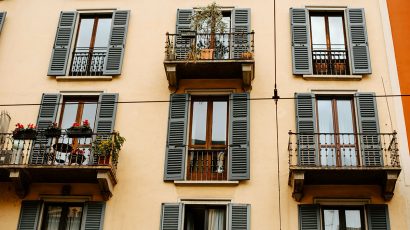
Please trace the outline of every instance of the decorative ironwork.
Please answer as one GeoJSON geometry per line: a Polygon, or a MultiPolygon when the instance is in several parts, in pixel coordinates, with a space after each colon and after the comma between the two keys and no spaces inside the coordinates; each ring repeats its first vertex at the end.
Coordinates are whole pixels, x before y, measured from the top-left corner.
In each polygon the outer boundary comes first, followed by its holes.
{"type": "Polygon", "coordinates": [[[228,158],[226,150],[188,150],[187,180],[202,181],[216,181],[227,180],[227,163],[228,158]]]}
{"type": "Polygon", "coordinates": [[[313,74],[318,75],[348,75],[349,71],[347,51],[345,50],[312,50],[313,70],[313,74]]]}
{"type": "Polygon", "coordinates": [[[72,58],[72,63],[70,71],[70,76],[102,76],[103,74],[104,65],[107,53],[107,47],[96,47],[92,48],[88,47],[76,47],[73,53],[72,58]]]}

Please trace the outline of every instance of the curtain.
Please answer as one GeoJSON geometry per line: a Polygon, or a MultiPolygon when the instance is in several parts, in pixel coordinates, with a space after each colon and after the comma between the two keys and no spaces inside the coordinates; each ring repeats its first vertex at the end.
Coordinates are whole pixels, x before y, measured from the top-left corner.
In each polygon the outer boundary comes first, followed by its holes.
{"type": "Polygon", "coordinates": [[[224,230],[225,223],[225,210],[221,209],[209,209],[208,212],[208,229],[206,230],[224,230]]]}

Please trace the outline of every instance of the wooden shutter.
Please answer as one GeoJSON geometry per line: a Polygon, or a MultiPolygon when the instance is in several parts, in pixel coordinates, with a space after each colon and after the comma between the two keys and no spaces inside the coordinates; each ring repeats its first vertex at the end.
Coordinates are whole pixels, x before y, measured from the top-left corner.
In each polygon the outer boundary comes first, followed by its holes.
{"type": "Polygon", "coordinates": [[[383,165],[382,150],[380,144],[379,129],[376,98],[374,93],[355,93],[356,101],[356,105],[359,128],[360,138],[360,147],[362,158],[362,164],[365,166],[379,166],[383,165]]]}
{"type": "Polygon", "coordinates": [[[117,108],[118,96],[118,94],[114,93],[102,93],[99,97],[99,101],[96,118],[96,125],[95,132],[98,133],[109,133],[113,132],[114,127],[117,108]]]}
{"type": "Polygon", "coordinates": [[[128,28],[128,24],[130,11],[126,11],[120,10],[122,11],[115,11],[113,15],[111,30],[107,51],[107,56],[105,60],[103,72],[104,75],[118,75],[121,73],[121,69],[123,60],[125,44],[126,37],[128,28]]]}
{"type": "Polygon", "coordinates": [[[104,218],[105,208],[105,202],[87,202],[86,204],[85,202],[84,210],[81,227],[81,230],[98,230],[103,229],[104,218]]]}
{"type": "Polygon", "coordinates": [[[299,230],[320,230],[320,207],[317,205],[299,205],[299,230]]]}
{"type": "Polygon", "coordinates": [[[229,112],[230,116],[229,125],[229,141],[230,145],[229,152],[229,180],[246,180],[250,179],[249,158],[249,93],[235,93],[230,95],[230,110],[229,112]]]}
{"type": "Polygon", "coordinates": [[[176,59],[180,60],[184,60],[188,58],[188,53],[190,52],[191,44],[191,39],[189,38],[182,38],[180,35],[181,32],[186,31],[190,31],[191,29],[191,18],[193,13],[193,9],[178,9],[177,12],[176,31],[177,35],[175,39],[175,45],[176,59]]]}
{"type": "Polygon", "coordinates": [[[61,12],[58,26],[57,30],[54,44],[52,54],[48,71],[48,75],[53,76],[58,76],[65,75],[66,73],[67,64],[71,47],[71,43],[77,15],[77,12],[61,12]]]}
{"type": "Polygon", "coordinates": [[[248,204],[229,204],[228,207],[228,222],[229,228],[227,229],[238,230],[249,230],[250,228],[250,205],[248,204]]]}
{"type": "MultiPolygon", "coordinates": [[[[37,120],[37,129],[41,132],[54,122],[55,122],[59,106],[61,94],[43,94],[37,120]]],[[[42,164],[45,162],[44,155],[46,151],[50,149],[51,139],[47,138],[40,134],[34,142],[32,150],[30,156],[30,164],[42,164]]]]}
{"type": "Polygon", "coordinates": [[[250,32],[250,12],[251,12],[249,8],[246,8],[242,9],[234,9],[232,13],[233,17],[233,25],[234,31],[235,33],[233,37],[233,55],[235,59],[239,59],[241,58],[241,54],[245,52],[250,51],[250,39],[251,39],[249,34],[250,32]],[[244,33],[242,34],[236,34],[237,32],[244,33]]]}
{"type": "Polygon", "coordinates": [[[1,31],[5,20],[6,14],[6,12],[0,12],[0,33],[1,31]]]}
{"type": "Polygon", "coordinates": [[[312,56],[310,44],[310,36],[309,15],[308,10],[303,8],[291,8],[290,11],[291,18],[292,46],[293,72],[293,74],[313,74],[312,61],[312,56]]]}
{"type": "Polygon", "coordinates": [[[164,203],[166,204],[162,204],[161,217],[161,224],[160,229],[163,230],[178,230],[182,229],[182,216],[183,204],[181,203],[164,203]]]}
{"type": "Polygon", "coordinates": [[[316,125],[315,102],[315,98],[314,94],[308,93],[295,93],[296,101],[296,117],[298,146],[298,165],[305,166],[314,166],[318,165],[318,161],[317,152],[318,154],[316,139],[314,133],[316,133],[316,125]]]}
{"type": "Polygon", "coordinates": [[[366,207],[367,213],[367,217],[368,229],[371,230],[377,230],[381,229],[386,230],[390,230],[389,218],[388,209],[387,205],[382,204],[380,205],[367,205],[366,207]]]}
{"type": "Polygon", "coordinates": [[[371,67],[367,35],[365,18],[364,9],[356,9],[350,8],[346,9],[347,21],[347,27],[349,38],[349,48],[351,60],[351,66],[353,74],[371,74],[371,67]]]}
{"type": "Polygon", "coordinates": [[[168,134],[166,148],[166,154],[164,176],[164,181],[171,180],[182,180],[184,179],[186,143],[186,135],[188,112],[188,94],[172,94],[170,98],[170,103],[168,123],[168,134]]]}
{"type": "Polygon", "coordinates": [[[20,230],[37,230],[39,226],[39,221],[41,212],[42,202],[43,201],[22,201],[20,215],[18,224],[17,229],[20,230]]]}

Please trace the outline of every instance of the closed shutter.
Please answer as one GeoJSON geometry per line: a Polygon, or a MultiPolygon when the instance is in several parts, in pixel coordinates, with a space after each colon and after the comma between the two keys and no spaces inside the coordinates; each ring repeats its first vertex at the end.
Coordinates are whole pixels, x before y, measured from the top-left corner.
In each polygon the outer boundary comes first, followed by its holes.
{"type": "Polygon", "coordinates": [[[228,220],[229,228],[227,229],[238,230],[249,230],[250,228],[250,205],[248,204],[229,204],[228,207],[228,220]]]}
{"type": "Polygon", "coordinates": [[[105,202],[86,202],[85,205],[84,210],[81,227],[81,230],[99,230],[103,229],[104,218],[105,208],[105,202]]]}
{"type": "Polygon", "coordinates": [[[185,151],[186,147],[186,135],[188,112],[188,94],[173,94],[170,98],[170,103],[168,123],[168,134],[166,148],[166,154],[164,174],[164,181],[173,180],[184,180],[185,151]]]}
{"type": "Polygon", "coordinates": [[[318,205],[299,205],[299,230],[320,230],[320,209],[318,205]]]}
{"type": "Polygon", "coordinates": [[[388,209],[387,205],[382,204],[380,205],[366,205],[367,215],[368,229],[371,230],[390,230],[389,218],[388,209]]]}
{"type": "Polygon", "coordinates": [[[73,35],[77,14],[77,12],[61,12],[58,26],[57,30],[54,44],[52,54],[48,71],[48,75],[53,76],[60,76],[66,74],[67,63],[69,58],[69,54],[71,47],[71,43],[73,35]]]}
{"type": "MultiPolygon", "coordinates": [[[[41,132],[54,122],[55,122],[58,110],[61,94],[43,94],[37,120],[37,131],[41,132]]],[[[34,142],[32,150],[30,156],[30,164],[41,164],[45,163],[44,155],[46,151],[50,149],[51,139],[47,138],[40,134],[34,142]]]]}
{"type": "Polygon", "coordinates": [[[166,204],[162,204],[161,217],[161,224],[160,229],[163,230],[181,230],[182,228],[182,222],[183,204],[179,203],[164,203],[166,204]]]}
{"type": "Polygon", "coordinates": [[[383,165],[382,152],[381,145],[380,147],[379,128],[376,102],[375,93],[355,93],[358,120],[360,136],[360,144],[362,159],[362,164],[365,166],[379,166],[383,165]]]}
{"type": "Polygon", "coordinates": [[[250,39],[251,39],[249,34],[250,32],[250,9],[246,8],[242,9],[234,9],[232,13],[233,13],[233,26],[235,34],[234,33],[233,40],[233,55],[235,59],[240,59],[242,53],[250,51],[250,39]],[[236,34],[239,33],[241,34],[236,34]]]}
{"type": "Polygon", "coordinates": [[[18,224],[17,229],[20,230],[37,230],[39,226],[39,221],[42,204],[42,201],[22,201],[20,215],[18,224]]]}
{"type": "Polygon", "coordinates": [[[177,10],[177,14],[176,31],[177,35],[175,39],[176,60],[183,60],[188,59],[188,55],[191,49],[191,39],[189,38],[183,38],[180,36],[181,32],[186,31],[191,31],[191,18],[193,13],[193,9],[179,9],[177,10]]]}
{"type": "Polygon", "coordinates": [[[310,44],[310,34],[309,17],[308,10],[303,8],[290,8],[291,21],[292,41],[291,40],[292,46],[293,74],[313,74],[312,63],[312,56],[310,44]]]}
{"type": "Polygon", "coordinates": [[[6,12],[0,12],[0,33],[1,31],[5,20],[6,14],[6,12]]]}
{"type": "Polygon", "coordinates": [[[111,30],[107,51],[107,56],[106,60],[104,64],[103,75],[118,75],[121,73],[121,69],[123,60],[125,46],[125,42],[128,28],[128,24],[130,11],[115,11],[113,15],[111,30]]]}
{"type": "Polygon", "coordinates": [[[352,74],[371,74],[371,67],[369,51],[367,34],[365,18],[364,9],[356,9],[350,8],[346,9],[347,21],[347,26],[349,37],[349,48],[351,60],[352,74]]]}
{"type": "Polygon", "coordinates": [[[96,125],[95,132],[98,133],[109,133],[113,132],[115,121],[116,112],[117,110],[118,94],[114,93],[102,93],[99,97],[99,101],[96,119],[96,125]]]}
{"type": "Polygon", "coordinates": [[[230,95],[230,103],[229,140],[230,144],[229,153],[229,180],[246,180],[250,179],[249,158],[249,148],[250,150],[249,141],[249,93],[235,93],[230,95]]]}
{"type": "Polygon", "coordinates": [[[314,94],[308,93],[296,93],[296,118],[297,130],[298,156],[298,165],[303,166],[314,166],[318,165],[317,150],[317,143],[314,133],[316,133],[316,124],[315,103],[315,99],[314,94]]]}

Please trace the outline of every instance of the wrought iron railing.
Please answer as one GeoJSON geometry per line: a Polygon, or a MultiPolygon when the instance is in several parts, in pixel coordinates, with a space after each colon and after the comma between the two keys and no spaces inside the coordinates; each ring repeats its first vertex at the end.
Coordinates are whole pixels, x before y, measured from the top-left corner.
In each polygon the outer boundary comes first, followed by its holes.
{"type": "Polygon", "coordinates": [[[96,47],[92,48],[88,47],[76,47],[72,55],[72,62],[70,72],[70,76],[99,76],[103,75],[104,65],[107,53],[107,47],[96,47]]]}
{"type": "Polygon", "coordinates": [[[165,60],[223,60],[246,59],[253,59],[254,49],[254,32],[247,33],[243,32],[215,33],[197,33],[193,31],[190,31],[177,34],[166,34],[165,56],[165,60]]]}
{"type": "Polygon", "coordinates": [[[347,51],[345,50],[312,50],[313,70],[314,75],[349,75],[349,69],[347,51]]]}
{"type": "Polygon", "coordinates": [[[228,159],[227,152],[226,150],[189,150],[188,153],[187,177],[187,180],[202,181],[216,181],[227,180],[227,165],[226,163],[228,159]]]}
{"type": "Polygon", "coordinates": [[[396,132],[390,133],[297,133],[289,132],[288,152],[289,152],[289,166],[312,167],[341,168],[391,167],[400,168],[397,137],[396,132]]]}

